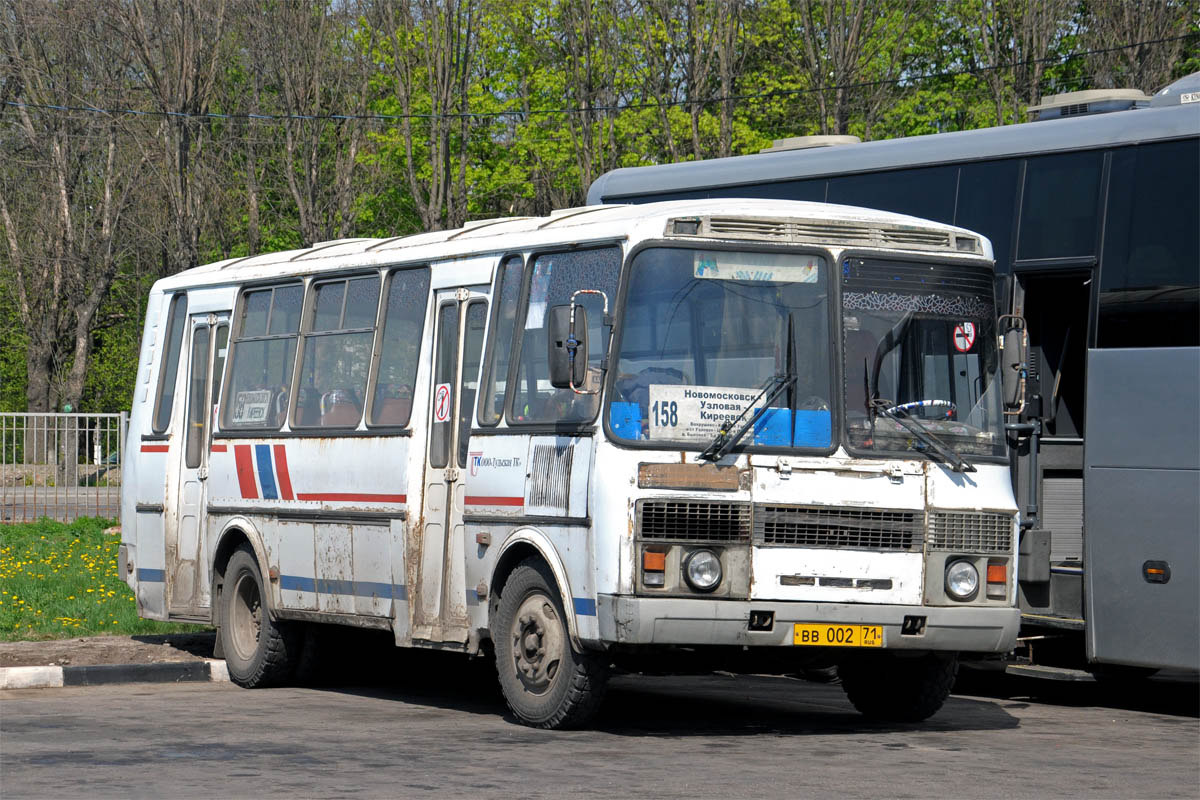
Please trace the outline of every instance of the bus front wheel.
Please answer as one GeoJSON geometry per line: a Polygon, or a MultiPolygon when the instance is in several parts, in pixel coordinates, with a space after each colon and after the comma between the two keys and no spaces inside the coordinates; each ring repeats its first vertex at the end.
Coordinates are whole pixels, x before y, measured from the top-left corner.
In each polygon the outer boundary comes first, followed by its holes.
{"type": "Polygon", "coordinates": [[[300,644],[295,629],[285,623],[273,621],[268,610],[262,577],[255,558],[249,547],[243,546],[234,552],[227,566],[220,601],[220,634],[230,680],[246,688],[280,685],[288,679],[300,644]]]}
{"type": "Polygon", "coordinates": [[[519,565],[509,577],[502,590],[493,633],[497,672],[504,697],[510,709],[522,723],[535,727],[555,729],[577,727],[587,723],[599,709],[608,675],[606,660],[595,654],[577,651],[572,647],[562,603],[549,570],[542,561],[530,559],[519,565]]]}
{"type": "Polygon", "coordinates": [[[940,709],[951,692],[959,668],[956,654],[930,653],[915,657],[902,657],[886,653],[849,659],[839,664],[838,672],[846,695],[858,711],[869,718],[897,722],[918,722],[927,719],[940,709]]]}

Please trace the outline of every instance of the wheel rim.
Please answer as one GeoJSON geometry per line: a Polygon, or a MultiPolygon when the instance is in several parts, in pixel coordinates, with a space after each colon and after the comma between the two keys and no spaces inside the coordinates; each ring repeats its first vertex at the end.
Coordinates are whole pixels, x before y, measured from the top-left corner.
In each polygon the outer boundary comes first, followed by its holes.
{"type": "Polygon", "coordinates": [[[527,691],[533,694],[545,694],[553,684],[564,656],[565,639],[562,621],[551,599],[546,595],[539,592],[530,595],[521,604],[516,613],[511,634],[511,650],[517,677],[527,691]]]}
{"type": "Polygon", "coordinates": [[[252,658],[257,648],[261,629],[262,617],[262,604],[257,582],[251,574],[243,573],[238,579],[233,590],[231,616],[231,640],[238,655],[245,660],[252,658]]]}

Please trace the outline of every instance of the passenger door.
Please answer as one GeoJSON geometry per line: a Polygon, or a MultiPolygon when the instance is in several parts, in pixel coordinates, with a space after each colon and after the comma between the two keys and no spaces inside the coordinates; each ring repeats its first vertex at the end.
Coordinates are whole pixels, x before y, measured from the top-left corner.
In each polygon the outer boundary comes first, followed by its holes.
{"type": "Polygon", "coordinates": [[[187,399],[184,414],[183,450],[178,479],[174,519],[166,520],[166,562],[171,572],[168,584],[168,608],[172,616],[191,616],[200,614],[204,598],[199,596],[203,583],[201,571],[206,562],[203,551],[204,539],[203,534],[212,419],[223,369],[229,334],[228,315],[208,314],[191,316],[188,355],[187,399]]]}
{"type": "Polygon", "coordinates": [[[469,434],[475,402],[487,311],[486,287],[463,287],[435,291],[435,338],[422,516],[416,539],[417,587],[409,593],[413,611],[413,640],[465,643],[468,635],[467,596],[464,574],[465,556],[463,513],[464,499],[463,470],[466,466],[469,434]]]}

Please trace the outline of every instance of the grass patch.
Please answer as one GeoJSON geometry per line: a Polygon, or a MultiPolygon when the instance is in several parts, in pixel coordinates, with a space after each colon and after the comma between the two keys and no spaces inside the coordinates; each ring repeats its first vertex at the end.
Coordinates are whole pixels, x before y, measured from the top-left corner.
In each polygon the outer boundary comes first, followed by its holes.
{"type": "Polygon", "coordinates": [[[84,517],[68,524],[45,520],[35,523],[0,526],[0,641],[53,639],[102,634],[154,634],[197,631],[196,625],[171,624],[138,618],[134,595],[117,574],[118,536],[103,534],[113,521],[84,517]]]}

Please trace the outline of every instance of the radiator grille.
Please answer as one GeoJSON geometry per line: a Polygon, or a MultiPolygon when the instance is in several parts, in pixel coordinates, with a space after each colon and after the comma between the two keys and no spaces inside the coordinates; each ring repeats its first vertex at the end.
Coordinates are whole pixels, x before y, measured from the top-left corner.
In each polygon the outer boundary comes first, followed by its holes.
{"type": "Polygon", "coordinates": [[[744,542],[750,539],[750,509],[748,504],[740,503],[693,501],[651,501],[639,501],[638,512],[638,533],[642,539],[681,541],[744,542]]]}
{"type": "Polygon", "coordinates": [[[920,532],[923,522],[923,514],[917,511],[759,505],[754,508],[754,536],[757,543],[765,544],[831,548],[906,551],[921,550],[920,532]]]}
{"type": "Polygon", "coordinates": [[[928,537],[929,550],[980,553],[1011,553],[1013,519],[1010,515],[998,513],[962,512],[932,511],[928,537]]]}

